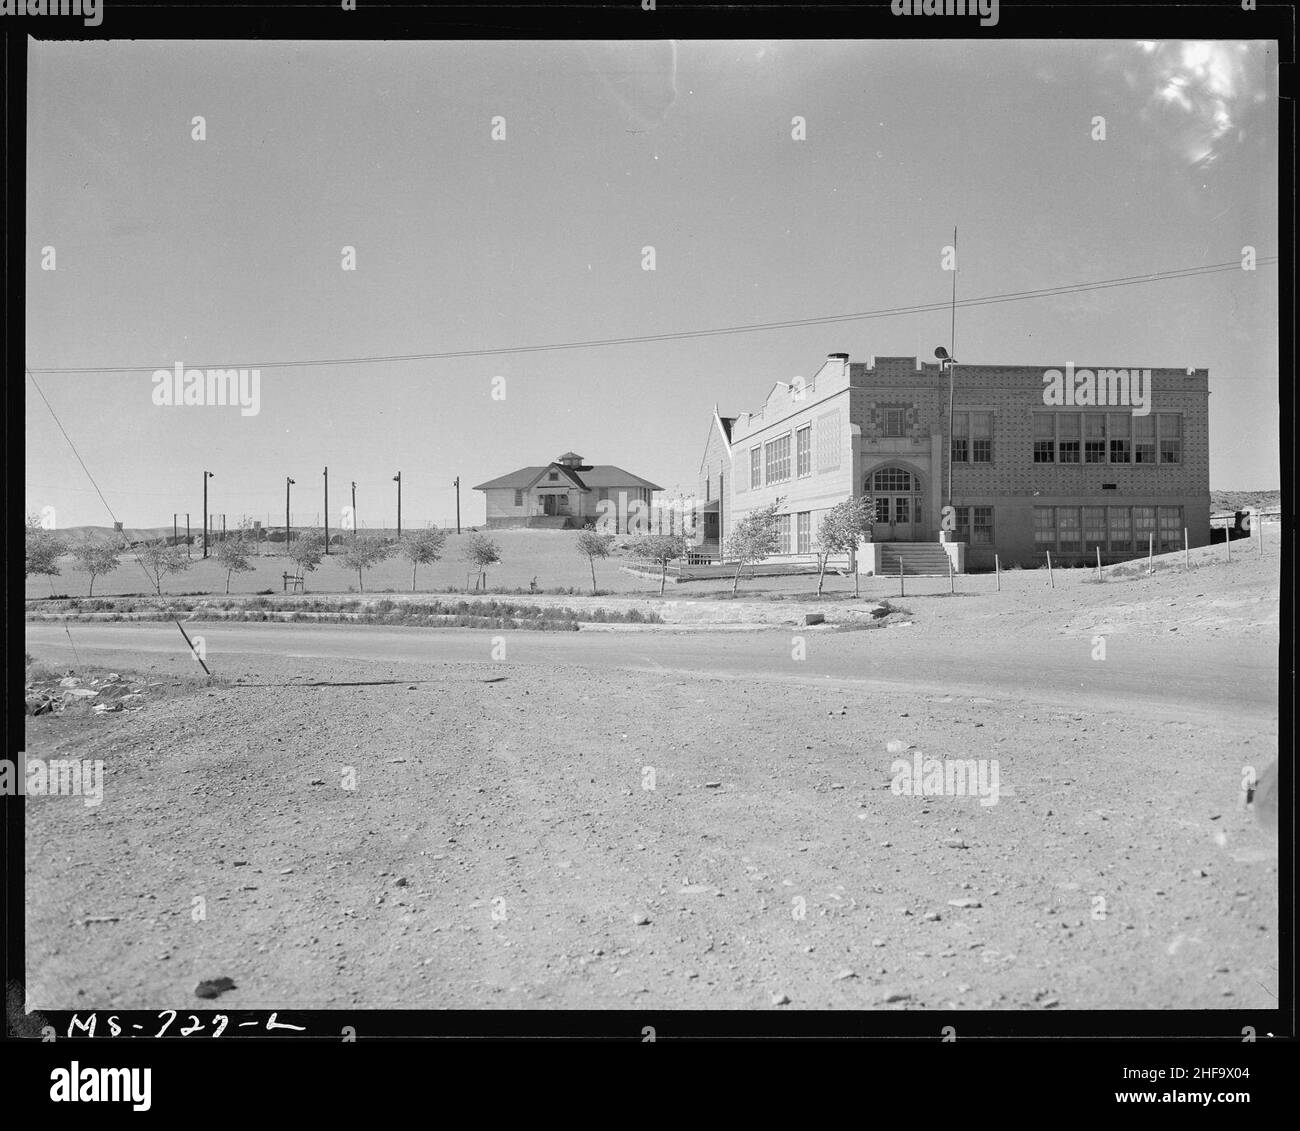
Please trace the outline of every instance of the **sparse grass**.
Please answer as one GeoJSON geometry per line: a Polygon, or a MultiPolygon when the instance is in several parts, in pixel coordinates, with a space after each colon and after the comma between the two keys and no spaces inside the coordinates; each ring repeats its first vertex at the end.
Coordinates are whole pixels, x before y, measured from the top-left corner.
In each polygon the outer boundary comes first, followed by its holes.
{"type": "Polygon", "coordinates": [[[357,598],[341,600],[288,597],[270,598],[261,595],[249,598],[121,600],[105,599],[70,601],[59,610],[42,601],[37,607],[42,612],[63,612],[66,620],[162,620],[185,614],[196,620],[310,623],[357,623],[395,626],[539,629],[545,631],[573,631],[582,623],[635,624],[664,623],[659,615],[634,608],[627,610],[573,608],[488,599],[396,601],[388,597],[367,601],[357,598]]]}

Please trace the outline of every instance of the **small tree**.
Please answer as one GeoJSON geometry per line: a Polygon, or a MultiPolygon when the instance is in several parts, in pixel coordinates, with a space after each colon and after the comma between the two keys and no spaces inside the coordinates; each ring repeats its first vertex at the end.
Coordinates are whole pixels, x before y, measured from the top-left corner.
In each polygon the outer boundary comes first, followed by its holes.
{"type": "Polygon", "coordinates": [[[775,554],[780,546],[777,525],[778,512],[785,499],[778,499],[767,506],[750,512],[737,522],[731,536],[727,541],[726,553],[736,562],[736,571],[733,581],[733,595],[735,595],[744,566],[775,554]]]}
{"type": "Polygon", "coordinates": [[[595,559],[605,559],[610,556],[614,540],[613,535],[597,533],[591,525],[579,532],[577,540],[577,551],[588,558],[591,572],[594,597],[597,593],[595,567],[595,559]]]}
{"type": "MultiPolygon", "coordinates": [[[[823,517],[819,527],[818,562],[819,566],[817,596],[822,596],[824,575],[829,556],[834,553],[848,553],[852,558],[856,555],[859,542],[871,537],[874,521],[874,504],[870,498],[863,496],[852,496],[833,507],[823,517]]],[[[854,569],[854,584],[855,596],[859,595],[859,574],[854,569]]]]}
{"type": "Polygon", "coordinates": [[[418,565],[432,563],[440,560],[447,536],[446,531],[440,528],[428,527],[407,538],[401,545],[401,552],[412,564],[412,592],[415,591],[418,565]]]}
{"type": "Polygon", "coordinates": [[[242,537],[222,539],[218,544],[215,555],[220,567],[226,571],[226,584],[225,593],[229,595],[232,572],[248,572],[255,568],[249,561],[251,549],[242,537]]]}
{"type": "Polygon", "coordinates": [[[137,557],[153,581],[157,595],[161,595],[161,586],[163,578],[170,574],[184,572],[190,568],[192,561],[178,546],[169,546],[162,542],[153,542],[140,548],[137,557]]]}
{"type": "Polygon", "coordinates": [[[666,572],[668,563],[685,555],[687,551],[687,541],[682,535],[654,535],[637,539],[632,548],[633,557],[656,563],[660,569],[660,595],[664,594],[666,583],[666,572]]]}
{"type": "Polygon", "coordinates": [[[501,560],[499,547],[495,541],[481,532],[471,534],[462,552],[463,559],[478,569],[478,583],[475,588],[486,588],[486,570],[488,566],[498,564],[501,560]]]}
{"type": "Polygon", "coordinates": [[[53,531],[42,527],[40,519],[32,514],[26,517],[25,530],[26,568],[25,576],[44,575],[50,577],[51,593],[53,593],[53,577],[60,575],[58,560],[67,550],[67,543],[53,531]]]}
{"type": "Polygon", "coordinates": [[[356,571],[360,590],[364,592],[363,572],[388,558],[392,552],[392,547],[377,537],[367,536],[356,536],[346,543],[341,554],[337,555],[335,560],[344,568],[356,571]]]}
{"type": "Polygon", "coordinates": [[[89,578],[88,596],[93,596],[93,586],[95,578],[113,572],[119,565],[118,551],[111,543],[101,542],[86,538],[73,548],[72,553],[75,565],[79,572],[87,574],[89,578]]]}
{"type": "Polygon", "coordinates": [[[295,565],[298,577],[303,580],[303,592],[305,592],[305,572],[314,572],[324,557],[324,542],[322,536],[314,533],[301,536],[298,541],[290,545],[288,556],[295,565]]]}

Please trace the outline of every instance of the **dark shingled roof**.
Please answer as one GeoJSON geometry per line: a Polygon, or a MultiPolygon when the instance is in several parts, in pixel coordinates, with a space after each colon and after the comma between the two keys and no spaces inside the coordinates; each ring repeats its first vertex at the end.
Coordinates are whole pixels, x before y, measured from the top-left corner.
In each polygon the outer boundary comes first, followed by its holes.
{"type": "Polygon", "coordinates": [[[580,474],[557,463],[547,465],[526,467],[511,473],[475,486],[474,490],[488,490],[507,489],[520,490],[530,488],[547,470],[554,470],[573,482],[581,489],[642,487],[653,491],[664,490],[660,486],[613,465],[597,465],[583,469],[580,474]]]}

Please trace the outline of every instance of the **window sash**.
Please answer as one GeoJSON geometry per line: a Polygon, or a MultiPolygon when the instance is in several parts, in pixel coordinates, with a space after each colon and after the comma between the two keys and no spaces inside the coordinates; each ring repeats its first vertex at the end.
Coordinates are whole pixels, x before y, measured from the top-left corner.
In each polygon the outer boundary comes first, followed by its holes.
{"type": "Polygon", "coordinates": [[[797,476],[802,477],[810,475],[812,470],[811,435],[811,424],[799,429],[796,433],[797,463],[797,476]]]}

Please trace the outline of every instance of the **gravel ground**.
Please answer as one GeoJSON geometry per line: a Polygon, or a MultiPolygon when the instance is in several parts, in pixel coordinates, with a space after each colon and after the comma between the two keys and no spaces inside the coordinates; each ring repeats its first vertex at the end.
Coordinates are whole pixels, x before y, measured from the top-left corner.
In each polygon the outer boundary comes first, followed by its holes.
{"type": "MultiPolygon", "coordinates": [[[[143,688],[144,710],[96,715],[87,702],[28,720],[27,757],[103,759],[107,781],[101,806],[74,796],[27,799],[28,1008],[194,1008],[197,982],[229,976],[221,1007],[906,1009],[1274,1008],[1277,994],[1277,843],[1240,803],[1241,768],[1276,758],[1277,718],[1266,682],[1277,655],[1277,563],[1243,564],[1151,582],[918,601],[913,626],[861,632],[664,633],[652,664],[617,660],[618,631],[538,642],[569,650],[535,663],[491,663],[492,634],[405,629],[372,640],[482,640],[483,661],[313,655],[311,626],[254,626],[284,645],[222,655],[215,682],[199,680],[187,659],[138,650],[94,651],[93,633],[142,634],[165,626],[72,626],[90,674],[107,663],[143,688]],[[1000,797],[903,796],[890,789],[893,761],[922,755],[999,760],[1000,797]],[[1137,702],[1089,684],[1097,631],[1105,627],[1116,665],[1130,646],[1160,687],[1137,702]],[[1078,663],[1077,694],[998,674],[997,655],[1039,656],[1045,664],[1078,663]],[[785,662],[800,638],[816,660],[785,662]]],[[[39,662],[72,666],[54,628],[40,627],[27,645],[39,662]]]]}

